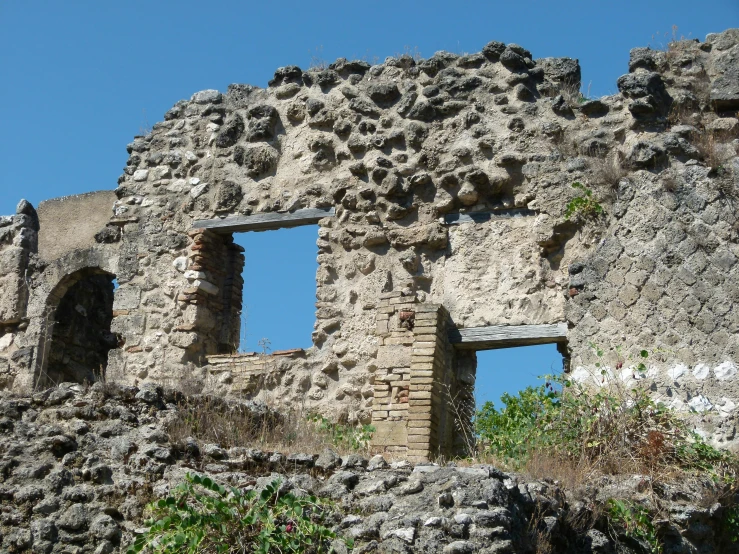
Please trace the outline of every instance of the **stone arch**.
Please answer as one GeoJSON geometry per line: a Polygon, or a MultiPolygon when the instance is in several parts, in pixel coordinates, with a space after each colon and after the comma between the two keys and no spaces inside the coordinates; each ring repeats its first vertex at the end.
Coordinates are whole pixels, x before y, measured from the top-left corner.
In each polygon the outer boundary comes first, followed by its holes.
{"type": "Polygon", "coordinates": [[[57,282],[52,288],[38,291],[33,295],[35,327],[37,335],[32,387],[37,388],[51,385],[64,381],[91,382],[104,376],[107,360],[107,352],[117,346],[117,339],[110,330],[113,317],[113,299],[115,275],[115,264],[105,263],[109,261],[89,251],[89,256],[72,255],[58,260],[47,269],[49,276],[56,274],[54,278],[46,282],[57,282]]]}

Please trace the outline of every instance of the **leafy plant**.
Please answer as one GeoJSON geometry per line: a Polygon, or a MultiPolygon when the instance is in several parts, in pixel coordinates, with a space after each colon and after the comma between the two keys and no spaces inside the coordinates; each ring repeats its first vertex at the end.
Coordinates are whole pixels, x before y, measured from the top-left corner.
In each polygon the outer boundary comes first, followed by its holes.
{"type": "Polygon", "coordinates": [[[733,506],[726,509],[724,520],[724,527],[732,542],[739,542],[739,506],[733,506]]]}
{"type": "Polygon", "coordinates": [[[375,431],[375,427],[371,425],[361,425],[353,426],[335,423],[319,414],[313,414],[308,416],[308,420],[316,425],[317,431],[329,437],[330,441],[335,447],[356,450],[368,449],[372,436],[375,431]]]}
{"type": "Polygon", "coordinates": [[[255,490],[243,491],[237,488],[221,486],[209,478],[187,473],[186,481],[177,487],[173,495],[149,505],[155,516],[147,532],[139,536],[127,550],[128,554],[146,552],[162,554],[229,553],[332,553],[331,541],[337,537],[326,525],[332,514],[331,505],[312,496],[299,498],[292,495],[279,493],[280,481],[274,481],[258,494],[255,490]]]}
{"type": "Polygon", "coordinates": [[[653,554],[661,554],[663,550],[662,546],[657,536],[656,529],[646,507],[622,500],[612,499],[608,499],[608,514],[610,521],[620,527],[626,536],[634,539],[640,542],[646,543],[653,554]]]}
{"type": "Polygon", "coordinates": [[[548,443],[545,420],[549,418],[558,408],[559,399],[556,393],[547,386],[543,385],[538,387],[528,387],[516,396],[504,393],[501,398],[506,407],[497,411],[493,402],[487,401],[476,415],[475,421],[477,432],[481,442],[488,451],[511,462],[517,460],[522,463],[527,459],[532,444],[539,444],[543,446],[548,443]]]}
{"type": "MultiPolygon", "coordinates": [[[[661,404],[656,404],[645,389],[638,387],[629,390],[606,383],[607,370],[602,367],[603,387],[590,388],[562,377],[549,377],[545,385],[527,388],[514,396],[506,394],[502,397],[505,407],[498,409],[489,401],[478,411],[475,423],[480,446],[484,453],[490,454],[516,468],[524,467],[533,454],[545,452],[550,456],[609,473],[628,471],[643,472],[661,467],[712,475],[716,481],[731,479],[736,475],[739,465],[735,456],[711,447],[673,411],[661,404]]],[[[642,350],[633,369],[635,375],[644,375],[647,369],[644,361],[649,354],[642,350]]],[[[602,351],[596,349],[596,354],[602,357],[602,351]]]]}
{"type": "Polygon", "coordinates": [[[579,182],[573,182],[572,187],[578,190],[582,193],[574,198],[567,204],[565,212],[565,219],[570,220],[573,216],[585,218],[594,217],[600,214],[604,213],[604,209],[597,201],[593,195],[593,191],[579,182]]]}

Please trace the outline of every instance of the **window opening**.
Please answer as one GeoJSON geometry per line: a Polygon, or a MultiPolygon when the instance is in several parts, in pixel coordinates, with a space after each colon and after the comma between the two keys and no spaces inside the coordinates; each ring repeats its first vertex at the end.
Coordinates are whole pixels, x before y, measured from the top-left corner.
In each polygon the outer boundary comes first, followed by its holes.
{"type": "Polygon", "coordinates": [[[475,386],[475,403],[478,410],[488,401],[493,402],[496,409],[500,410],[504,405],[501,398],[504,393],[514,395],[530,386],[535,387],[543,385],[548,381],[542,376],[549,375],[561,375],[563,367],[563,356],[557,349],[557,344],[543,344],[538,345],[504,348],[477,352],[477,364],[475,386]]]}
{"type": "Polygon", "coordinates": [[[233,233],[234,242],[244,248],[243,295],[238,352],[266,352],[296,348],[309,348],[312,344],[311,335],[315,318],[317,257],[316,241],[318,236],[317,224],[259,232],[233,233]]]}

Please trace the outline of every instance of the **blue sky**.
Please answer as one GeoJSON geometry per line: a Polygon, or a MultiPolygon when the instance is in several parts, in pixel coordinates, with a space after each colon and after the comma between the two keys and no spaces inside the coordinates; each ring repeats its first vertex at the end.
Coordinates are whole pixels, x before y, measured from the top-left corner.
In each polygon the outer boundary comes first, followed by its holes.
{"type": "MultiPolygon", "coordinates": [[[[704,40],[705,34],[739,26],[739,0],[672,0],[481,2],[465,1],[346,2],[330,1],[292,2],[130,0],[126,2],[0,0],[0,214],[11,214],[21,196],[35,204],[47,198],[115,187],[127,159],[125,145],[142,129],[156,122],[177,101],[209,87],[224,91],[233,82],[265,86],[278,66],[295,64],[307,69],[314,57],[331,62],[338,57],[362,58],[370,62],[409,51],[427,57],[439,50],[474,53],[491,40],[520,43],[537,57],[564,56],[579,58],[583,71],[583,91],[598,96],[616,92],[615,80],[627,70],[629,48],[640,46],[666,47],[676,26],[676,35],[704,40]]],[[[270,277],[265,283],[309,297],[315,291],[294,286],[299,269],[311,276],[307,286],[313,290],[314,260],[270,277]]],[[[268,336],[272,328],[258,329],[257,321],[270,321],[280,310],[266,305],[260,313],[259,299],[252,299],[249,314],[253,336],[268,336]]],[[[304,330],[293,336],[283,320],[275,323],[283,339],[271,338],[274,347],[306,345],[304,330]]],[[[312,320],[312,298],[307,312],[309,342],[312,320]]],[[[506,377],[500,386],[515,388],[520,384],[506,377]]],[[[533,365],[551,366],[537,353],[533,365]]],[[[277,244],[252,247],[268,252],[277,249],[277,244]]],[[[519,365],[529,364],[516,354],[519,365]]]]}

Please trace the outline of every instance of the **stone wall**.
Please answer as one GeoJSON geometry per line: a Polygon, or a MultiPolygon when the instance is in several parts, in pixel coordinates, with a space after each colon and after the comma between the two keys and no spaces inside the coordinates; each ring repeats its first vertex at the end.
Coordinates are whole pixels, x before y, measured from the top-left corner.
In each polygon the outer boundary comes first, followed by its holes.
{"type": "Polygon", "coordinates": [[[30,203],[22,200],[17,207],[15,216],[0,216],[0,384],[6,388],[12,386],[17,375],[31,370],[31,358],[32,352],[16,339],[27,327],[27,308],[29,293],[29,281],[30,277],[29,264],[32,255],[37,249],[39,225],[37,213],[30,203]]]}
{"type": "MultiPolygon", "coordinates": [[[[60,294],[91,269],[117,278],[111,329],[121,339],[108,355],[106,378],[122,383],[195,383],[223,394],[239,394],[352,422],[378,422],[377,449],[398,449],[419,458],[458,449],[460,418],[451,414],[449,391],[467,404],[475,379],[475,345],[463,351],[447,340],[449,330],[567,324],[567,355],[576,378],[596,383],[651,379],[658,397],[680,408],[700,411],[697,427],[723,445],[734,445],[739,391],[736,372],[738,338],[733,305],[737,284],[737,236],[739,97],[734,78],[739,62],[739,30],[729,30],[700,41],[679,41],[663,52],[640,48],[631,51],[628,74],[618,80],[619,93],[596,100],[578,96],[580,69],[576,59],[536,59],[520,45],[490,42],[479,53],[463,56],[440,52],[428,59],[390,58],[378,65],[340,59],[324,69],[279,68],[267,89],[232,84],[225,93],[207,90],[177,103],[147,135],[133,138],[110,218],[100,215],[109,198],[104,194],[49,203],[43,211],[40,248],[35,247],[32,224],[22,247],[3,244],[2,319],[15,324],[13,343],[26,354],[5,382],[17,390],[29,389],[47,368],[47,339],[60,294]],[[274,356],[238,354],[243,255],[232,243],[232,232],[297,225],[317,223],[316,319],[311,349],[274,356]],[[58,225],[73,206],[99,206],[78,238],[58,225]],[[438,317],[430,342],[407,326],[411,312],[418,321],[438,317]],[[23,264],[28,265],[25,290],[18,284],[23,264]],[[58,232],[58,249],[48,239],[58,232]],[[647,372],[634,370],[645,359],[647,372]]],[[[25,204],[13,221],[32,221],[25,204]]]]}
{"type": "MultiPolygon", "coordinates": [[[[27,396],[0,394],[0,496],[3,505],[0,520],[0,549],[4,552],[124,552],[144,526],[147,503],[164,498],[191,473],[207,476],[225,485],[259,491],[278,478],[281,493],[312,494],[330,500],[339,514],[329,525],[339,534],[355,540],[354,552],[515,553],[638,554],[649,550],[601,518],[611,497],[638,504],[660,514],[654,525],[665,552],[734,554],[738,551],[725,523],[726,510],[737,499],[718,497],[709,479],[688,479],[678,483],[653,481],[649,476],[604,476],[575,490],[549,480],[537,480],[486,465],[464,467],[436,465],[326,450],[320,453],[268,452],[254,448],[202,442],[191,437],[183,441],[169,437],[169,424],[177,415],[182,396],[150,385],[140,389],[95,383],[92,387],[62,386],[27,396]]],[[[339,542],[336,552],[347,552],[339,542]]]]}

